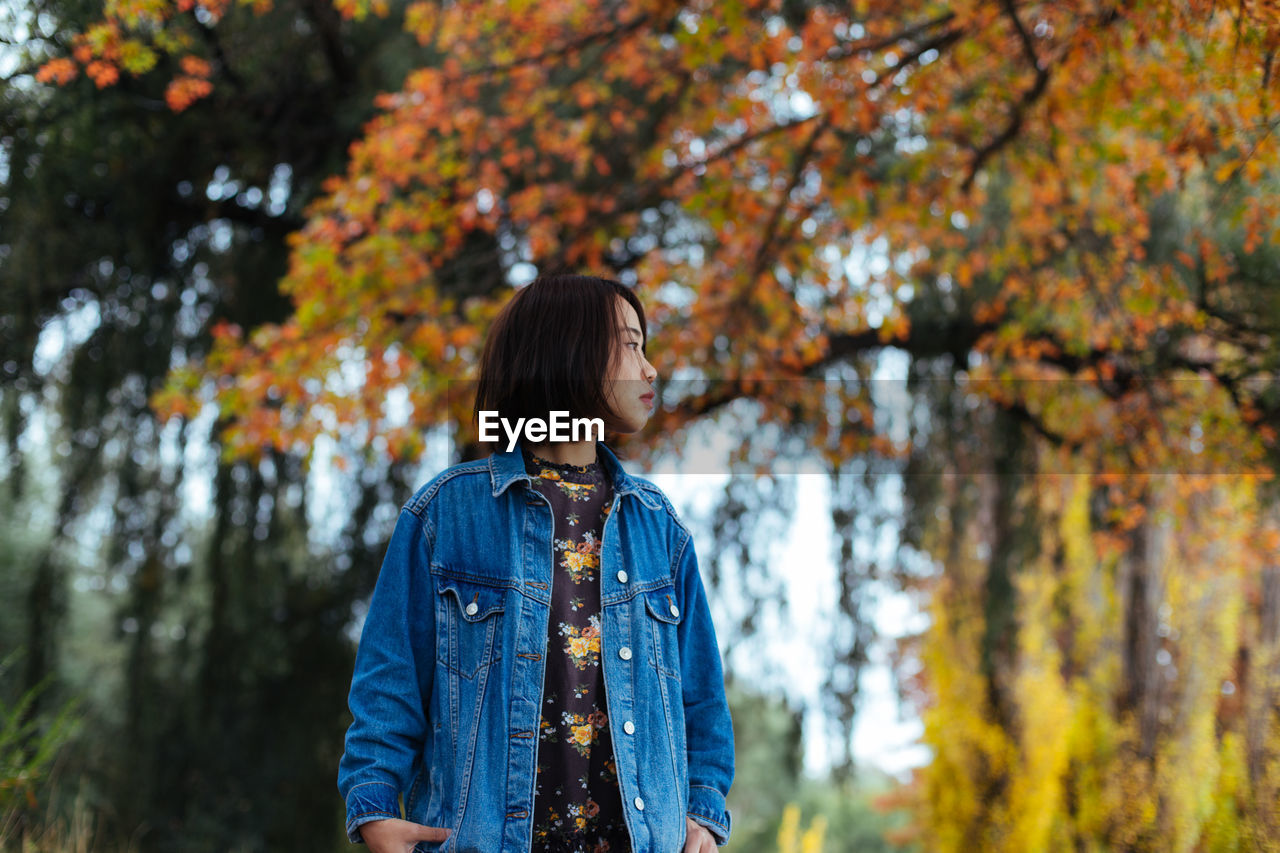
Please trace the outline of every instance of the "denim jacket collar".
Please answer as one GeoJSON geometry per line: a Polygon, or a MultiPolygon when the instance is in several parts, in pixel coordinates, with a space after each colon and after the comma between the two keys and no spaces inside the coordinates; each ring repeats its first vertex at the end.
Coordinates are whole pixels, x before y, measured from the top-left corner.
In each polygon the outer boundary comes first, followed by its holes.
{"type": "MultiPolygon", "coordinates": [[[[488,457],[493,497],[500,496],[514,481],[521,480],[531,484],[534,478],[526,473],[521,448],[519,444],[514,450],[495,452],[488,457]]],[[[603,442],[596,442],[597,458],[609,477],[616,495],[632,493],[641,496],[641,488],[638,482],[626,473],[616,456],[603,442]]]]}

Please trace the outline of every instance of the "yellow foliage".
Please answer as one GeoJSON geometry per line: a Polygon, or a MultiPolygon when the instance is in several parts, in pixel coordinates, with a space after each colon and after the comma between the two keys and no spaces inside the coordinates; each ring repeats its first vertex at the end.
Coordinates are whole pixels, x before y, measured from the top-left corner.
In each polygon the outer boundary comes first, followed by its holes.
{"type": "Polygon", "coordinates": [[[1025,614],[1019,638],[1022,666],[1016,680],[1017,693],[1023,697],[1019,748],[1023,773],[1015,777],[1009,788],[1010,849],[1037,850],[1055,848],[1061,844],[1051,844],[1053,830],[1068,818],[1062,812],[1062,781],[1070,758],[1071,724],[1074,713],[1075,698],[1061,677],[1061,655],[1049,634],[1054,589],[1049,572],[1039,572],[1022,575],[1019,586],[1025,614]]]}
{"type": "Polygon", "coordinates": [[[815,815],[808,828],[802,831],[800,827],[801,814],[799,806],[793,803],[785,806],[777,837],[778,853],[822,853],[824,837],[827,823],[825,816],[815,815]]]}
{"type": "Polygon", "coordinates": [[[1037,524],[1025,529],[1038,555],[1013,570],[1016,653],[989,676],[983,671],[984,595],[988,567],[972,556],[986,528],[948,529],[949,512],[924,541],[950,558],[932,594],[932,623],[920,647],[928,691],[924,739],[935,759],[920,771],[919,835],[928,851],[1129,850],[1174,851],[1276,849],[1275,808],[1280,750],[1276,684],[1267,681],[1280,651],[1259,642],[1258,597],[1249,593],[1269,561],[1253,479],[1176,476],[1147,479],[1085,476],[1029,478],[1022,489],[1037,524]],[[1129,532],[1106,531],[1097,523],[1098,497],[1110,488],[1140,502],[1129,532]],[[1247,686],[1237,669],[1243,648],[1256,659],[1247,686]],[[1002,696],[1002,713],[990,704],[994,693],[1002,696]]]}

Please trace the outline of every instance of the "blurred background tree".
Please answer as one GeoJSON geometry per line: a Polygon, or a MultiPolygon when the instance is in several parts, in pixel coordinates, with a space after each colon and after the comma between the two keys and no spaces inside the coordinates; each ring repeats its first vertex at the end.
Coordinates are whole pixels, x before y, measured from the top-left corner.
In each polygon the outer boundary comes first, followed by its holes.
{"type": "Polygon", "coordinates": [[[791,512],[780,457],[820,459],[827,474],[836,573],[826,709],[840,734],[831,780],[804,780],[796,712],[761,688],[734,693],[744,732],[741,848],[774,849],[787,802],[837,850],[916,843],[926,849],[1265,849],[1279,840],[1280,524],[1270,477],[1277,463],[1277,150],[1271,104],[1280,21],[1272,4],[1036,2],[368,2],[32,2],[8,8],[0,114],[0,310],[5,521],[0,639],[25,652],[3,695],[27,722],[47,720],[72,696],[85,707],[68,774],[112,833],[145,849],[267,850],[344,844],[333,779],[355,635],[397,507],[419,480],[430,441],[444,439],[451,460],[472,456],[465,391],[488,320],[514,286],[541,272],[591,269],[636,285],[646,303],[663,404],[647,432],[624,448],[639,460],[682,449],[697,425],[715,421],[742,445],[714,525],[707,575],[746,596],[725,636],[728,652],[765,629],[784,576],[810,567],[765,558],[769,535],[791,512]],[[876,628],[870,603],[885,588],[915,599],[930,621],[898,648],[903,694],[920,709],[932,760],[893,792],[852,758],[852,730],[876,628]],[[886,352],[906,358],[906,396],[887,403],[886,352]],[[910,826],[867,805],[908,810],[910,826]]]}
{"type": "Polygon", "coordinates": [[[405,487],[398,470],[369,470],[331,550],[312,541],[305,481],[298,461],[279,453],[259,463],[224,461],[202,450],[209,427],[158,423],[146,402],[174,364],[204,358],[211,324],[223,319],[251,326],[285,319],[290,305],[276,285],[287,264],[286,235],[302,225],[302,211],[371,114],[373,93],[400,84],[417,48],[390,17],[352,26],[324,4],[281,5],[263,14],[237,6],[216,20],[193,12],[188,26],[218,63],[220,87],[197,109],[175,112],[167,104],[161,71],[102,87],[87,79],[54,88],[34,82],[32,72],[103,14],[101,3],[52,2],[5,9],[21,47],[6,52],[8,80],[2,91],[4,194],[0,207],[4,396],[5,610],[0,619],[4,650],[24,649],[20,667],[5,674],[6,694],[51,685],[24,712],[33,720],[73,695],[83,697],[85,720],[60,779],[123,838],[135,837],[146,849],[282,849],[319,836],[334,838],[333,750],[340,748],[352,647],[344,630],[377,571],[385,516],[373,511],[405,487]]]}

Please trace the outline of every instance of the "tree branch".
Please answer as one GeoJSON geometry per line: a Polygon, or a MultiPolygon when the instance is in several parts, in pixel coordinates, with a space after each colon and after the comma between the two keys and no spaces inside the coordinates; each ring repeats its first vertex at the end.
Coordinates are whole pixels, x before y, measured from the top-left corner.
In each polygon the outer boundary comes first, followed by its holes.
{"type": "Polygon", "coordinates": [[[975,154],[968,173],[961,185],[962,190],[967,191],[986,162],[1016,137],[1021,129],[1026,111],[1044,94],[1050,77],[1049,68],[1043,64],[1035,51],[1030,37],[1020,21],[1012,0],[1002,0],[1002,4],[1012,21],[1022,43],[1024,51],[1036,73],[1036,80],[1014,105],[1009,121],[1002,131],[975,154]]]}
{"type": "Polygon", "coordinates": [[[913,51],[906,55],[891,68],[877,74],[875,79],[868,88],[869,92],[879,88],[884,81],[890,80],[907,67],[914,64],[926,53],[931,50],[941,50],[958,41],[964,33],[962,29],[949,30],[930,40],[921,44],[913,51]]]}
{"type": "Polygon", "coordinates": [[[308,0],[300,5],[309,18],[315,25],[319,33],[323,52],[340,89],[346,90],[354,81],[354,73],[344,51],[341,33],[341,21],[333,6],[323,0],[308,0]]]}
{"type": "Polygon", "coordinates": [[[810,134],[795,156],[787,184],[774,207],[764,231],[764,235],[757,250],[748,282],[753,283],[764,270],[769,260],[769,253],[777,239],[778,230],[793,192],[798,185],[820,137],[830,126],[828,119],[824,116],[810,134]]]}
{"type": "Polygon", "coordinates": [[[947,12],[930,20],[909,26],[891,35],[877,39],[870,39],[847,42],[829,50],[827,56],[829,61],[839,61],[863,52],[879,52],[904,41],[909,41],[926,32],[950,22],[956,17],[955,12],[947,12]]]}
{"type": "Polygon", "coordinates": [[[243,78],[235,71],[227,57],[222,43],[215,28],[205,24],[198,19],[193,11],[191,16],[203,40],[208,44],[221,68],[223,76],[229,81],[237,92],[244,92],[246,87],[243,78]]]}
{"type": "Polygon", "coordinates": [[[462,76],[482,75],[503,73],[523,66],[539,64],[549,59],[559,58],[581,50],[593,43],[599,41],[611,42],[640,28],[650,21],[652,17],[649,13],[644,13],[631,20],[607,29],[589,33],[544,51],[503,63],[496,63],[463,70],[462,76]]]}
{"type": "Polygon", "coordinates": [[[829,336],[828,354],[804,368],[806,375],[813,375],[819,370],[833,363],[846,360],[856,355],[892,346],[920,358],[951,355],[957,364],[964,364],[968,353],[984,335],[995,331],[1000,327],[996,321],[977,323],[966,318],[949,322],[944,321],[932,325],[914,324],[907,337],[894,339],[886,343],[882,338],[878,329],[867,329],[829,336]]]}
{"type": "Polygon", "coordinates": [[[1002,5],[1007,15],[1011,20],[1022,44],[1023,50],[1032,67],[1039,71],[1043,67],[1037,53],[1031,36],[1022,23],[1012,0],[1002,0],[1002,5]]]}

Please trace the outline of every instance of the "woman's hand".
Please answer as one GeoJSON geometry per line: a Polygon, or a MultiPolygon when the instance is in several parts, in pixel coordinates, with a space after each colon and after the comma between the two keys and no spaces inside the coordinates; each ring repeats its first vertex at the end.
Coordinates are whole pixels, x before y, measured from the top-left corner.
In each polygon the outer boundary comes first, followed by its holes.
{"type": "Polygon", "coordinates": [[[708,829],[694,821],[686,816],[687,830],[686,841],[682,853],[715,853],[717,847],[715,839],[708,829]]]}
{"type": "Polygon", "coordinates": [[[411,853],[417,842],[442,842],[449,836],[449,829],[430,827],[403,820],[389,818],[368,822],[358,827],[360,833],[371,853],[411,853]]]}

